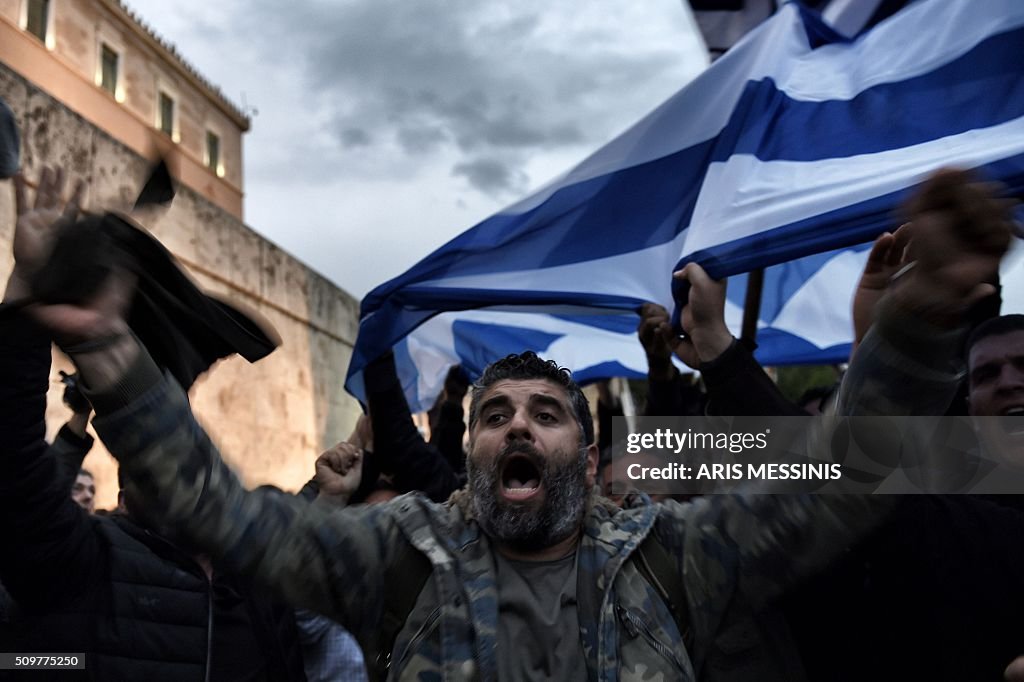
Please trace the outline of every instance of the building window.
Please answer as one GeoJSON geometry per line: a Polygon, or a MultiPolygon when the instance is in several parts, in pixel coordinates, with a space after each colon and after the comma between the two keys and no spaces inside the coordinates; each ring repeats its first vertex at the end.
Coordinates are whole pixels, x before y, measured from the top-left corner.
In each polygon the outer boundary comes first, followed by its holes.
{"type": "Polygon", "coordinates": [[[162,132],[175,139],[175,102],[173,98],[166,93],[161,91],[159,95],[158,122],[158,127],[162,132]]]}
{"type": "Polygon", "coordinates": [[[224,169],[221,164],[220,153],[220,137],[211,131],[207,131],[206,136],[205,161],[207,167],[220,177],[224,176],[224,169]]]}
{"type": "Polygon", "coordinates": [[[118,88],[119,54],[106,43],[102,43],[101,46],[99,83],[100,87],[116,97],[118,88]]]}
{"type": "Polygon", "coordinates": [[[50,5],[49,0],[27,0],[26,5],[25,27],[27,31],[35,36],[45,43],[47,39],[47,33],[50,5]]]}

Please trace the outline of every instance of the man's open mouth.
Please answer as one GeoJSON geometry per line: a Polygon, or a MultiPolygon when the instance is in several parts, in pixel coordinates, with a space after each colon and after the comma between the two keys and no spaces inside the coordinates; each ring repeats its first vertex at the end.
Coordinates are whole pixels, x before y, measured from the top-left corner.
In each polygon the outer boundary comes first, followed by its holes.
{"type": "Polygon", "coordinates": [[[1000,411],[1000,426],[1005,434],[1017,436],[1024,434],[1024,406],[1011,406],[1000,411]]]}
{"type": "Polygon", "coordinates": [[[540,471],[532,459],[525,455],[513,454],[504,463],[501,470],[500,485],[502,496],[511,501],[524,501],[538,493],[541,487],[540,482],[540,471]]]}

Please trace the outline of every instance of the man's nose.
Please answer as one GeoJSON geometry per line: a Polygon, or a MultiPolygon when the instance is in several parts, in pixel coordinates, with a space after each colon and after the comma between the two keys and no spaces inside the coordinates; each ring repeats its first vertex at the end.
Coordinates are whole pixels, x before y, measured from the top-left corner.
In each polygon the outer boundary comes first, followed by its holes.
{"type": "Polygon", "coordinates": [[[532,441],[532,436],[531,425],[527,414],[525,410],[517,410],[511,417],[506,435],[506,439],[510,441],[517,440],[525,440],[532,441]]]}

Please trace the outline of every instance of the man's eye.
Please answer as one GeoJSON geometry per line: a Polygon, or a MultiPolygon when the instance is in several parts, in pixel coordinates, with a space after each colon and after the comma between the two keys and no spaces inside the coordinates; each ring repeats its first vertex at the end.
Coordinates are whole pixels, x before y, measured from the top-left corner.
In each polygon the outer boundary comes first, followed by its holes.
{"type": "Polygon", "coordinates": [[[505,415],[501,413],[492,413],[487,415],[485,419],[485,423],[492,425],[499,424],[505,419],[505,415]]]}
{"type": "Polygon", "coordinates": [[[982,368],[972,373],[971,380],[973,384],[978,385],[991,381],[999,373],[993,368],[982,368]]]}
{"type": "Polygon", "coordinates": [[[543,412],[538,413],[537,417],[538,421],[552,423],[557,421],[557,419],[552,413],[543,412]]]}

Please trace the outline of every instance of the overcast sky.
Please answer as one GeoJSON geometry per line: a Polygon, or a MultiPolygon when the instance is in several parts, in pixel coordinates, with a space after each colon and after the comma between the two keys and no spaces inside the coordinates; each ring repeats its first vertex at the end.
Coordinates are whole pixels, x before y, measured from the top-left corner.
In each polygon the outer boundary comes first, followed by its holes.
{"type": "Polygon", "coordinates": [[[703,69],[707,61],[682,0],[515,0],[220,0],[126,0],[126,4],[233,101],[256,108],[251,131],[244,137],[246,223],[357,297],[405,270],[446,241],[571,167],[647,113],[703,69]]]}

